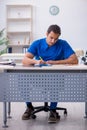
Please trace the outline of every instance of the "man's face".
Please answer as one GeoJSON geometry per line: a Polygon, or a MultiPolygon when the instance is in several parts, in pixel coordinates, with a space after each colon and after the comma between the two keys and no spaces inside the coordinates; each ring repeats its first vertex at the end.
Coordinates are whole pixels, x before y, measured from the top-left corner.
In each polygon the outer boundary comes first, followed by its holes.
{"type": "Polygon", "coordinates": [[[61,34],[57,34],[52,31],[49,33],[47,33],[47,37],[46,40],[49,46],[51,46],[55,44],[58,39],[60,35],[61,34]]]}

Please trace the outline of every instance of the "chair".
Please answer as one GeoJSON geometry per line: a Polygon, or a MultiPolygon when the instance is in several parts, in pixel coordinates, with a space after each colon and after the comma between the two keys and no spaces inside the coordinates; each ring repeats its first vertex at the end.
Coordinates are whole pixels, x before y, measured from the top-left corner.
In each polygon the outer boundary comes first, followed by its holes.
{"type": "MultiPolygon", "coordinates": [[[[48,106],[48,102],[44,102],[44,104],[45,105],[41,106],[34,107],[34,111],[31,116],[34,120],[36,117],[36,115],[35,114],[39,112],[43,111],[47,112],[50,111],[50,107],[48,106]]],[[[66,108],[58,107],[57,106],[56,110],[63,110],[64,111],[64,115],[67,115],[67,109],[66,108]]]]}

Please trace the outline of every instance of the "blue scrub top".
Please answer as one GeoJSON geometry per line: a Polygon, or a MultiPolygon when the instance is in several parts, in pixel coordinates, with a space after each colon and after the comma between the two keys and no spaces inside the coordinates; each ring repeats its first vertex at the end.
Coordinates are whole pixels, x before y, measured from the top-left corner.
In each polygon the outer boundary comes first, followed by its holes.
{"type": "Polygon", "coordinates": [[[28,49],[28,52],[33,54],[34,55],[36,59],[41,59],[38,57],[41,57],[44,61],[53,60],[61,60],[66,59],[71,56],[71,55],[75,53],[73,49],[71,47],[67,42],[67,41],[59,39],[57,41],[54,45],[49,47],[46,41],[46,38],[42,38],[44,39],[41,39],[34,41],[28,49]]]}

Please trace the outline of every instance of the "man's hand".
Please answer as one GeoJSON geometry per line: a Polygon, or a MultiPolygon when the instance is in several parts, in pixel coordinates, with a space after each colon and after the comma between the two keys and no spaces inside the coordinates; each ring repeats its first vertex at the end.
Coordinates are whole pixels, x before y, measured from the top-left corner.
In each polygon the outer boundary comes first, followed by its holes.
{"type": "Polygon", "coordinates": [[[47,63],[45,64],[55,64],[55,61],[50,60],[45,62],[47,63]]]}
{"type": "Polygon", "coordinates": [[[35,64],[46,64],[46,62],[45,61],[41,59],[42,60],[37,60],[37,63],[35,64]]]}

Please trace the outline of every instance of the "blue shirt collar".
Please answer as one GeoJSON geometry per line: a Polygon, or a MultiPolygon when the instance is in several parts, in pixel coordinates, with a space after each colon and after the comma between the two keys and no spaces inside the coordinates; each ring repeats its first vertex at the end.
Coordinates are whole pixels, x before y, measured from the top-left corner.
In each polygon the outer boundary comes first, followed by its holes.
{"type": "Polygon", "coordinates": [[[45,40],[44,44],[44,48],[47,49],[49,47],[47,42],[45,37],[44,42],[45,40]]]}

